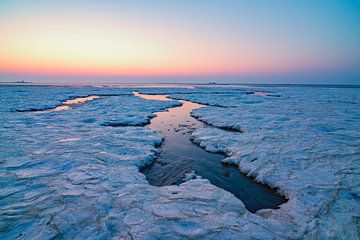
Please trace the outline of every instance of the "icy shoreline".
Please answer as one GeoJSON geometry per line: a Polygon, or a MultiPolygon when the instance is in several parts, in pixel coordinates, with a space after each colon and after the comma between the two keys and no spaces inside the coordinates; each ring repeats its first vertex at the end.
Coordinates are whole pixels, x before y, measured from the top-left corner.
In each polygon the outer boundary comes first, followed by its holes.
{"type": "Polygon", "coordinates": [[[216,129],[200,129],[193,133],[193,140],[210,151],[224,151],[230,156],[226,161],[237,164],[242,171],[269,185],[278,187],[290,200],[278,210],[262,210],[255,214],[248,213],[242,202],[229,193],[212,185],[206,179],[194,179],[178,186],[158,187],[150,186],[138,169],[154,160],[156,152],[155,146],[161,142],[161,136],[143,127],[117,127],[102,126],[107,122],[118,122],[130,125],[147,122],[155,112],[173,106],[177,102],[146,101],[131,95],[132,89],[100,88],[13,87],[0,89],[2,95],[0,129],[0,180],[3,187],[0,192],[0,238],[5,239],[50,239],[54,237],[62,238],[87,239],[121,238],[128,239],[155,239],[159,237],[177,239],[191,238],[202,239],[214,238],[237,239],[310,239],[324,238],[356,239],[359,222],[359,132],[360,126],[359,89],[344,89],[278,88],[268,89],[281,97],[267,97],[245,93],[252,90],[198,88],[192,89],[137,89],[151,93],[165,93],[180,99],[202,102],[210,106],[192,112],[215,126],[232,126],[236,124],[245,129],[244,133],[232,132],[216,129]],[[90,95],[109,95],[69,110],[40,114],[13,111],[23,109],[52,107],[67,99],[90,95]]]}
{"type": "MultiPolygon", "coordinates": [[[[220,162],[226,155],[210,153],[197,145],[195,141],[191,141],[191,135],[194,130],[209,127],[190,116],[190,113],[205,106],[194,103],[188,101],[180,100],[183,105],[169,108],[164,112],[158,112],[147,127],[155,131],[163,136],[164,140],[162,144],[159,148],[159,152],[154,163],[140,171],[145,174],[147,179],[150,184],[155,186],[178,185],[182,183],[184,179],[190,180],[197,178],[197,174],[202,178],[209,180],[211,184],[230,192],[242,201],[247,209],[251,212],[254,213],[260,209],[277,209],[277,207],[287,201],[273,189],[265,185],[257,183],[251,178],[241,174],[237,168],[220,162]]],[[[166,101],[173,100],[164,95],[156,95],[140,94],[135,92],[134,95],[149,100],[159,100],[166,101]]]]}
{"type": "MultiPolygon", "coordinates": [[[[359,126],[359,109],[355,112],[352,105],[347,103],[355,102],[359,97],[358,93],[353,89],[354,95],[340,95],[337,99],[343,102],[337,106],[333,104],[329,105],[329,96],[326,89],[316,89],[319,97],[314,99],[306,99],[304,93],[287,90],[280,94],[285,96],[277,100],[266,98],[257,104],[249,106],[248,101],[238,101],[238,108],[223,108],[211,107],[195,110],[192,115],[215,126],[229,128],[245,129],[243,134],[237,134],[214,129],[200,129],[193,133],[193,140],[208,151],[228,153],[229,157],[223,161],[238,165],[241,171],[253,177],[258,181],[278,188],[289,198],[289,202],[281,206],[280,211],[262,210],[257,213],[269,219],[273,218],[293,223],[300,236],[311,239],[318,238],[357,239],[357,229],[359,225],[359,200],[355,193],[359,191],[358,179],[359,173],[359,132],[356,130],[359,126]],[[339,127],[336,121],[347,121],[347,117],[355,120],[339,127]],[[327,119],[329,108],[335,108],[331,119],[327,119]],[[311,107],[322,106],[313,112],[311,107]]],[[[183,99],[188,99],[187,95],[183,95],[183,99]]],[[[217,97],[211,96],[212,101],[217,97]]],[[[209,101],[205,97],[204,102],[209,101]]]]}

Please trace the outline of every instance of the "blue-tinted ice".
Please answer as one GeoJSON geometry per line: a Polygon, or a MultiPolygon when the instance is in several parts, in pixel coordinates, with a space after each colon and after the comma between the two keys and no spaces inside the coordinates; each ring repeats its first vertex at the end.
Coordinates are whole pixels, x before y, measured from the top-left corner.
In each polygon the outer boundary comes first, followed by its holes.
{"type": "Polygon", "coordinates": [[[153,239],[157,237],[176,239],[192,238],[243,239],[317,239],[357,239],[359,222],[360,126],[360,88],[298,87],[260,87],[255,88],[219,87],[198,87],[191,89],[171,89],[70,87],[0,86],[0,239],[107,239],[111,238],[136,239],[153,239]],[[156,147],[162,140],[159,134],[143,126],[149,122],[156,112],[178,105],[177,101],[148,101],[132,95],[133,90],[150,93],[169,94],[171,98],[188,100],[209,106],[192,111],[192,116],[215,127],[197,129],[191,136],[195,143],[212,152],[225,152],[228,157],[222,162],[236,164],[242,172],[254,177],[258,181],[279,189],[290,200],[278,209],[264,209],[252,214],[246,209],[241,201],[228,192],[214,186],[205,179],[195,179],[176,186],[157,187],[149,185],[139,169],[153,162],[158,151],[156,147]],[[64,111],[48,112],[27,112],[27,110],[43,110],[57,107],[67,100],[94,95],[100,98],[85,102],[64,111]],[[243,133],[223,130],[219,128],[243,129],[243,133]],[[255,92],[265,92],[270,94],[262,95],[255,92]]]}
{"type": "MultiPolygon", "coordinates": [[[[155,162],[142,170],[150,184],[157,186],[162,186],[180,184],[187,180],[198,176],[208,179],[211,183],[232,193],[241,200],[249,211],[254,212],[260,209],[269,208],[275,208],[287,201],[275,192],[275,190],[263,185],[257,183],[250,178],[240,172],[237,166],[221,163],[221,160],[225,158],[224,154],[210,153],[197,146],[190,141],[190,137],[192,132],[197,129],[206,127],[206,125],[190,116],[191,111],[205,106],[187,101],[180,100],[182,106],[171,108],[164,112],[157,113],[148,126],[162,135],[164,139],[155,162]]],[[[137,93],[136,95],[143,98],[151,100],[171,100],[164,95],[146,95],[137,93]]]]}

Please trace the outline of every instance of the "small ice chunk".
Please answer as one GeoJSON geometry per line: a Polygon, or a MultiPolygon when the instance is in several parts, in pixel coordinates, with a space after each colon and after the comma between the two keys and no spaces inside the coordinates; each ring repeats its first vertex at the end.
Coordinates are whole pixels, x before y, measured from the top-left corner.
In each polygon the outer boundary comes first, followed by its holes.
{"type": "Polygon", "coordinates": [[[186,175],[183,177],[183,181],[185,182],[193,179],[201,179],[202,177],[198,175],[197,175],[195,171],[191,171],[184,174],[186,175]]]}

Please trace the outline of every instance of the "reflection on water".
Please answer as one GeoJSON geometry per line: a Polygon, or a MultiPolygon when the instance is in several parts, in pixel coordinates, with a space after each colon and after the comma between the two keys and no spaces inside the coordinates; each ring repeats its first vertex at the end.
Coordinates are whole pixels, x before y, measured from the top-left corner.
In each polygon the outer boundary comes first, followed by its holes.
{"type": "Polygon", "coordinates": [[[268,92],[259,91],[255,91],[254,94],[255,95],[265,97],[280,97],[280,95],[278,94],[276,94],[268,92]]]}
{"type": "Polygon", "coordinates": [[[168,95],[153,95],[141,94],[138,92],[133,92],[134,95],[142,98],[148,100],[157,100],[166,101],[170,101],[173,99],[168,98],[168,95]]]}
{"type": "Polygon", "coordinates": [[[62,105],[57,107],[56,108],[44,111],[44,112],[59,111],[66,110],[70,109],[70,107],[66,105],[62,105]]]}
{"type": "MultiPolygon", "coordinates": [[[[225,156],[221,154],[214,154],[208,152],[194,144],[190,140],[190,136],[193,131],[198,128],[207,127],[201,122],[190,116],[191,111],[205,106],[187,101],[180,100],[183,106],[170,108],[165,112],[160,112],[156,113],[156,117],[152,119],[148,126],[152,129],[162,134],[164,141],[160,148],[160,152],[154,164],[141,170],[146,176],[149,183],[156,186],[161,186],[177,184],[181,184],[186,174],[194,170],[198,175],[209,180],[213,184],[232,193],[241,200],[249,211],[254,212],[260,209],[267,208],[278,208],[278,206],[286,201],[272,189],[264,185],[256,183],[254,180],[244,175],[235,166],[222,164],[221,161],[225,156]]],[[[136,93],[133,94],[144,99],[159,100],[172,100],[164,95],[151,95],[136,93]]]]}
{"type": "Polygon", "coordinates": [[[255,94],[254,95],[262,96],[263,97],[267,97],[268,95],[268,93],[266,92],[257,91],[253,93],[255,94]]]}
{"type": "Polygon", "coordinates": [[[100,98],[100,96],[93,95],[91,96],[85,97],[81,97],[69,100],[64,101],[63,104],[63,105],[58,106],[52,109],[45,110],[41,111],[36,111],[39,112],[43,113],[46,112],[51,112],[67,110],[71,108],[71,105],[74,105],[83,103],[88,101],[92,101],[92,100],[100,98]]]}
{"type": "Polygon", "coordinates": [[[88,101],[90,101],[101,97],[98,96],[90,96],[86,97],[82,97],[69,100],[68,100],[62,103],[65,105],[77,104],[82,103],[88,101]]]}

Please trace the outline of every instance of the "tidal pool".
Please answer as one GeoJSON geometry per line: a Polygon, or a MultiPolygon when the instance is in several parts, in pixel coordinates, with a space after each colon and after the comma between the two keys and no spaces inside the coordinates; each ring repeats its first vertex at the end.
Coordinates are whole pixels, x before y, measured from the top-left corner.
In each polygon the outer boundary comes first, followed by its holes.
{"type": "MultiPolygon", "coordinates": [[[[143,169],[142,170],[150,184],[157,186],[164,186],[168,185],[181,184],[189,173],[193,171],[199,176],[207,179],[216,186],[232,193],[243,202],[249,211],[254,212],[260,209],[270,208],[275,209],[281,204],[288,201],[279,194],[273,189],[265,185],[257,183],[251,178],[241,173],[237,167],[233,165],[222,164],[221,160],[226,157],[224,154],[216,154],[208,152],[190,141],[190,137],[192,132],[197,128],[210,127],[190,116],[191,111],[198,108],[204,107],[204,105],[182,100],[178,100],[183,106],[170,108],[163,112],[157,112],[156,117],[152,119],[148,127],[160,133],[165,138],[162,144],[159,148],[160,152],[153,164],[143,169]]],[[[160,100],[165,101],[172,100],[166,95],[151,95],[134,92],[134,95],[149,100],[160,100]]]]}

